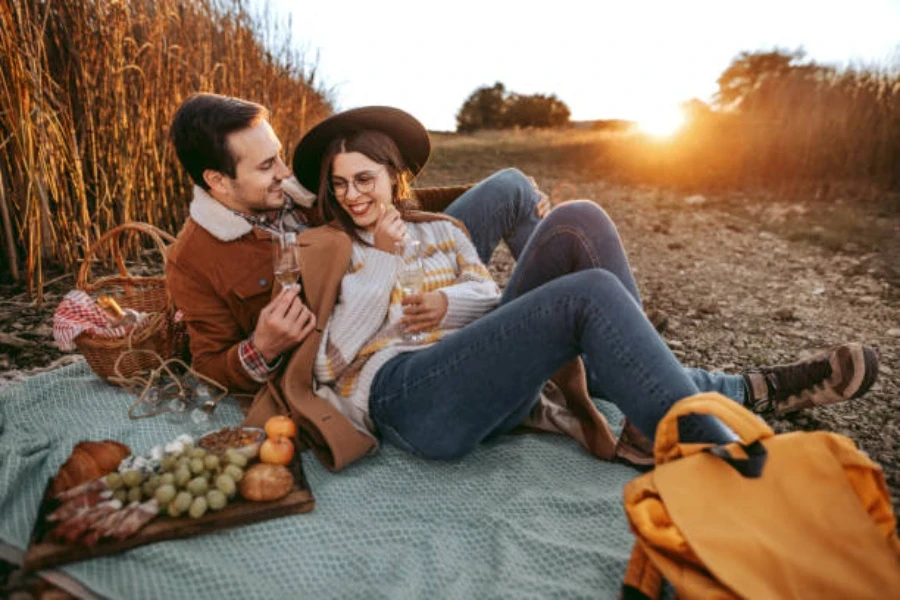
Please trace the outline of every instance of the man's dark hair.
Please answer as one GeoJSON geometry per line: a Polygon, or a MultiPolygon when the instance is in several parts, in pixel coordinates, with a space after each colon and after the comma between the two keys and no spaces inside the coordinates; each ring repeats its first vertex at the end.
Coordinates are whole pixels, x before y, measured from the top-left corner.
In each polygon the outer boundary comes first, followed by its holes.
{"type": "Polygon", "coordinates": [[[203,178],[204,171],[210,169],[223,173],[232,178],[236,177],[236,161],[226,144],[226,136],[251,126],[260,120],[268,118],[268,110],[261,105],[232,97],[206,93],[199,93],[192,96],[182,103],[175,115],[169,132],[179,160],[194,182],[205,190],[210,189],[203,178]]]}

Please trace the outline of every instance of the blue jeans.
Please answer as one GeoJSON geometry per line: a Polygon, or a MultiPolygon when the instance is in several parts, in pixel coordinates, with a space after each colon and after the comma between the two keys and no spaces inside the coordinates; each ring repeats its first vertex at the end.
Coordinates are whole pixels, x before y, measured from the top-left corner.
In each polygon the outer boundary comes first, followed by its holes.
{"type": "MultiPolygon", "coordinates": [[[[578,202],[557,207],[534,231],[526,246],[518,250],[519,261],[498,309],[430,348],[398,356],[381,368],[370,391],[370,415],[385,440],[413,454],[432,459],[452,459],[466,454],[485,438],[513,429],[531,409],[544,382],[562,365],[579,355],[586,361],[590,393],[614,402],[637,427],[652,439],[658,421],[678,399],[703,391],[717,390],[739,401],[743,401],[742,378],[683,368],[643,314],[634,279],[615,227],[603,211],[591,202],[578,202]]],[[[467,209],[482,211],[469,228],[477,247],[489,256],[501,238],[517,239],[516,232],[504,228],[527,208],[527,191],[519,184],[517,192],[496,194],[492,210],[474,187],[453,215],[466,221],[467,209]],[[478,222],[496,215],[502,215],[495,223],[478,222]]],[[[685,423],[685,438],[721,443],[734,438],[721,424],[711,418],[696,418],[685,423]]],[[[506,170],[483,183],[499,183],[501,177],[531,185],[518,171],[506,170]]]]}
{"type": "Polygon", "coordinates": [[[539,197],[534,187],[525,175],[516,169],[510,168],[493,174],[465,192],[445,209],[445,213],[463,222],[468,229],[479,256],[483,263],[487,264],[500,240],[504,240],[517,261],[526,244],[541,221],[535,210],[539,197]]]}
{"type": "MultiPolygon", "coordinates": [[[[605,269],[587,269],[554,279],[508,302],[433,346],[395,357],[378,371],[370,392],[370,415],[384,440],[420,457],[435,459],[454,459],[469,453],[484,439],[509,430],[530,411],[544,382],[562,366],[579,355],[586,356],[592,367],[587,375],[590,392],[614,402],[639,430],[652,438],[659,420],[675,402],[700,390],[645,317],[642,310],[615,275],[605,269]]],[[[691,427],[690,437],[720,443],[733,439],[717,421],[707,418],[703,428],[691,427]]]]}
{"type": "MultiPolygon", "coordinates": [[[[632,298],[641,305],[641,300],[635,280],[617,229],[605,211],[592,201],[569,202],[556,207],[542,222],[535,213],[538,196],[531,182],[518,169],[511,168],[497,172],[463,194],[444,211],[465,223],[481,259],[486,264],[502,238],[518,262],[504,291],[501,304],[558,277],[588,268],[602,268],[616,275],[632,298]]],[[[741,403],[746,401],[742,376],[713,372],[685,366],[685,371],[701,391],[718,392],[741,403]]],[[[586,369],[591,365],[585,360],[586,369]]]]}
{"type": "MultiPolygon", "coordinates": [[[[540,224],[519,257],[501,299],[501,305],[543,284],[566,274],[592,268],[599,268],[609,271],[618,278],[625,290],[637,304],[642,304],[638,289],[620,237],[614,223],[603,209],[591,201],[574,201],[557,206],[540,224]]],[[[747,400],[742,376],[685,367],[685,371],[701,392],[718,392],[742,404],[747,400]]],[[[584,356],[586,369],[591,370],[591,363],[584,356]]]]}

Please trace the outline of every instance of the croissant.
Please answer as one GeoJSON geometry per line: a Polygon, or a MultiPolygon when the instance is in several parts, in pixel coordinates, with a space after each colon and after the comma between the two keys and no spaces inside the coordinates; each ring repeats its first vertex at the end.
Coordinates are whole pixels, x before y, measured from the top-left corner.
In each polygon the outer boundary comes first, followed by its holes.
{"type": "Polygon", "coordinates": [[[77,444],[68,459],[60,468],[53,482],[51,494],[55,496],[64,491],[91,480],[96,479],[115,470],[123,459],[131,454],[131,450],[127,445],[111,440],[102,441],[84,441],[77,444]]]}

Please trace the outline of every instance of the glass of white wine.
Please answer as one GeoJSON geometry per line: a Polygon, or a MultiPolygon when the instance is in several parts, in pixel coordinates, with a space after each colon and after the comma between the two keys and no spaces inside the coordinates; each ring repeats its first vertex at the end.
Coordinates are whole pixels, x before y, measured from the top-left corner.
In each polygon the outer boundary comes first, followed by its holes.
{"type": "MultiPolygon", "coordinates": [[[[424,281],[424,269],[421,258],[421,241],[409,238],[405,238],[395,243],[395,251],[402,262],[398,275],[397,283],[403,298],[422,293],[424,281]]],[[[402,338],[406,341],[418,343],[425,338],[421,332],[415,333],[404,331],[402,338]]]]}
{"type": "Polygon", "coordinates": [[[275,236],[274,241],[274,253],[273,255],[275,279],[286,289],[296,287],[300,291],[300,286],[299,279],[301,268],[299,250],[296,244],[296,234],[290,232],[275,236]]]}

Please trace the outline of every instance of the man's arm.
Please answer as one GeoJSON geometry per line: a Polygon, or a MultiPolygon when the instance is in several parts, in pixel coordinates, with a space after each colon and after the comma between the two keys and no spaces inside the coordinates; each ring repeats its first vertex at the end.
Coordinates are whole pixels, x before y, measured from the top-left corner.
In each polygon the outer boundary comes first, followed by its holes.
{"type": "Polygon", "coordinates": [[[254,393],[262,384],[245,366],[242,360],[242,348],[245,360],[251,359],[255,345],[249,335],[242,331],[226,301],[218,295],[213,287],[205,277],[187,272],[170,260],[166,267],[167,286],[177,306],[183,313],[189,336],[193,368],[218,382],[233,392],[254,393]]]}

